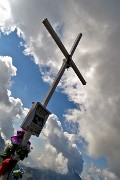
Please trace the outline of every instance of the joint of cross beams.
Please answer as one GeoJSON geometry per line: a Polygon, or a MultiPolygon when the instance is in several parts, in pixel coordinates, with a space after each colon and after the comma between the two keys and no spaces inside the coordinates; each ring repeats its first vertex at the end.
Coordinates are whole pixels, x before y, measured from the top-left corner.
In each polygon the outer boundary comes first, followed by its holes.
{"type": "Polygon", "coordinates": [[[67,61],[67,68],[66,66],[67,70],[70,66],[71,68],[71,59],[72,61],[71,55],[69,55],[67,61]]]}

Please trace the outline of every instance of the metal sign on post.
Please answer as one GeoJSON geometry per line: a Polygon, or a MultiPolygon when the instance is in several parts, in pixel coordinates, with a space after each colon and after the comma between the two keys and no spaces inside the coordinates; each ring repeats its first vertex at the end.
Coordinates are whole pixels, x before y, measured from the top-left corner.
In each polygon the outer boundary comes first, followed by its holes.
{"type": "Polygon", "coordinates": [[[41,132],[46,121],[49,115],[51,114],[41,103],[37,102],[38,103],[33,103],[32,107],[31,108],[26,117],[21,125],[21,128],[27,131],[33,135],[39,136],[40,132],[41,132]]]}

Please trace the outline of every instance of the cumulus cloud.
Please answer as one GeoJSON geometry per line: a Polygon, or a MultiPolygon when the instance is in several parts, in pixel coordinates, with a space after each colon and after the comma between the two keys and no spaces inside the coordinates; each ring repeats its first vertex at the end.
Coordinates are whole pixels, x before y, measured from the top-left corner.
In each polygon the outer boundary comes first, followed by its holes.
{"type": "Polygon", "coordinates": [[[83,161],[82,156],[79,150],[76,145],[76,139],[74,135],[72,134],[68,134],[67,132],[63,132],[63,129],[61,123],[56,116],[52,114],[49,118],[42,132],[41,136],[39,140],[41,145],[40,147],[35,146],[31,153],[31,157],[34,157],[35,162],[32,162],[32,159],[28,159],[30,166],[36,166],[40,168],[41,169],[49,169],[53,171],[55,171],[60,174],[68,174],[68,173],[73,171],[79,174],[81,174],[83,167],[83,161]]]}
{"type": "Polygon", "coordinates": [[[3,101],[7,104],[9,104],[8,91],[9,90],[7,90],[9,86],[10,86],[12,81],[10,81],[12,76],[15,76],[16,74],[16,69],[13,65],[12,67],[12,59],[13,58],[9,57],[5,56],[7,57],[0,57],[0,70],[1,74],[0,83],[1,84],[0,89],[0,101],[3,102],[3,101]]]}
{"type": "Polygon", "coordinates": [[[92,162],[90,166],[90,167],[86,169],[86,173],[85,174],[87,175],[82,175],[82,179],[85,180],[102,180],[100,179],[105,180],[118,180],[118,179],[115,174],[111,172],[107,169],[100,169],[94,166],[92,162]]]}
{"type": "Polygon", "coordinates": [[[41,168],[44,169],[50,169],[56,171],[58,173],[63,174],[67,174],[68,172],[67,162],[68,163],[67,157],[66,159],[62,154],[63,153],[58,153],[56,149],[57,148],[55,148],[51,145],[50,144],[46,144],[45,147],[44,153],[40,156],[37,159],[40,164],[40,162],[42,163],[41,168]]]}
{"type": "Polygon", "coordinates": [[[69,110],[65,116],[66,120],[70,122],[79,122],[79,135],[83,137],[87,142],[87,151],[90,156],[94,157],[98,157],[103,155],[107,158],[109,165],[111,169],[116,175],[120,177],[119,164],[120,161],[119,156],[120,143],[119,140],[119,125],[120,127],[119,118],[119,107],[120,99],[119,92],[120,88],[119,83],[119,79],[120,74],[119,67],[120,67],[119,54],[120,41],[119,26],[120,24],[118,20],[119,14],[118,7],[116,7],[117,0],[114,4],[107,1],[108,6],[103,3],[103,5],[99,2],[92,5],[94,9],[94,5],[98,11],[95,16],[95,12],[94,10],[83,3],[83,7],[88,9],[89,18],[91,18],[92,22],[89,21],[89,28],[92,28],[91,34],[92,32],[92,37],[91,46],[88,44],[90,46],[91,50],[83,53],[81,61],[85,63],[79,63],[82,67],[86,69],[85,75],[87,80],[87,87],[81,87],[76,81],[72,84],[69,77],[69,79],[66,84],[64,79],[64,83],[62,84],[63,90],[69,97],[69,99],[78,105],[78,109],[73,109],[69,110]],[[97,40],[96,45],[92,44],[93,40],[97,40]],[[101,14],[99,11],[99,6],[101,9],[101,14]],[[97,27],[102,30],[98,31],[97,27]],[[93,38],[93,30],[95,36],[93,38]],[[105,18],[102,17],[104,13],[105,18]]]}
{"type": "MultiPolygon", "coordinates": [[[[69,70],[64,76],[59,86],[64,93],[68,95],[69,100],[74,102],[78,107],[78,109],[69,110],[65,116],[66,120],[77,122],[79,123],[79,135],[83,137],[87,142],[87,152],[91,157],[105,156],[108,160],[110,168],[120,177],[120,173],[119,169],[120,163],[119,149],[120,151],[119,130],[120,124],[119,117],[120,97],[119,93],[120,89],[119,81],[120,71],[119,51],[120,43],[120,23],[119,19],[120,13],[120,0],[108,1],[104,1],[92,0],[88,2],[87,0],[83,1],[78,0],[72,1],[51,1],[45,0],[44,2],[40,1],[30,0],[29,3],[25,1],[8,1],[6,0],[7,8],[5,8],[3,3],[0,4],[2,16],[3,16],[0,26],[2,31],[8,33],[16,27],[19,35],[22,35],[26,42],[25,49],[25,54],[32,54],[36,63],[40,65],[44,66],[48,63],[50,70],[48,74],[43,72],[43,79],[47,82],[51,82],[51,79],[58,70],[60,66],[63,56],[41,23],[44,18],[48,17],[62,39],[67,49],[70,50],[71,45],[74,41],[74,39],[79,32],[83,32],[83,37],[74,55],[75,62],[87,81],[87,86],[82,86],[73,71],[69,70]],[[52,67],[54,71],[51,71],[52,67]]],[[[50,141],[50,142],[58,149],[52,140],[53,136],[50,141]]],[[[8,101],[8,97],[6,95],[6,102],[8,101]]],[[[41,71],[45,70],[40,67],[41,71]]]]}
{"type": "Polygon", "coordinates": [[[0,122],[0,128],[5,137],[8,139],[13,135],[14,131],[13,121],[16,120],[20,119],[22,116],[24,117],[26,111],[27,110],[23,108],[23,105],[20,99],[16,99],[11,96],[11,91],[9,90],[12,84],[11,78],[16,75],[16,71],[17,69],[13,66],[12,62],[12,58],[7,56],[0,56],[0,74],[1,72],[0,79],[0,117],[1,115],[0,122]],[[9,128],[9,132],[8,130],[9,128]]]}
{"type": "Polygon", "coordinates": [[[63,132],[63,130],[60,122],[55,115],[52,115],[49,119],[46,125],[46,127],[43,131],[44,137],[45,135],[47,139],[54,148],[56,148],[56,149],[58,153],[62,153],[63,157],[65,157],[68,161],[68,168],[73,169],[80,173],[82,172],[83,164],[83,162],[81,154],[77,147],[75,143],[75,139],[74,135],[70,134],[66,133],[68,132],[63,132]],[[73,155],[74,153],[74,157],[73,155]],[[79,167],[78,165],[79,163],[79,167]]]}

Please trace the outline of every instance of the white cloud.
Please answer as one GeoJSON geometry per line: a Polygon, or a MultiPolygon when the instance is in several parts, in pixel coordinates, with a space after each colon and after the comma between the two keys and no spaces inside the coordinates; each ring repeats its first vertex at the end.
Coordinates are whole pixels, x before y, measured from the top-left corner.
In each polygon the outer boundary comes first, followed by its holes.
{"type": "Polygon", "coordinates": [[[108,169],[100,169],[96,167],[92,164],[91,164],[89,168],[86,169],[85,175],[82,175],[82,179],[85,180],[118,180],[118,179],[114,173],[109,171],[108,169]]]}
{"type": "Polygon", "coordinates": [[[1,115],[0,122],[0,128],[2,132],[8,140],[12,135],[13,135],[14,131],[13,121],[17,119],[19,119],[23,116],[24,116],[26,109],[23,108],[23,105],[20,99],[16,99],[11,96],[10,87],[12,84],[11,78],[16,75],[16,73],[17,69],[12,65],[12,58],[7,56],[0,56],[0,92],[0,117],[1,115]]]}
{"type": "Polygon", "coordinates": [[[5,1],[0,1],[0,18],[1,16],[0,23],[0,27],[1,31],[5,33],[5,34],[9,34],[11,31],[12,29],[12,32],[15,28],[12,21],[11,14],[11,9],[9,3],[9,1],[7,0],[3,0],[5,1]]]}
{"type": "Polygon", "coordinates": [[[4,57],[0,56],[0,74],[1,72],[0,82],[1,86],[0,87],[0,101],[3,102],[3,101],[9,104],[9,101],[7,89],[8,89],[12,82],[11,79],[11,77],[16,75],[16,69],[13,65],[12,67],[12,58],[7,56],[4,57]]]}
{"type": "Polygon", "coordinates": [[[43,135],[46,136],[47,140],[56,150],[58,154],[61,153],[66,160],[67,158],[68,164],[68,169],[72,169],[76,170],[79,174],[82,172],[83,165],[83,161],[82,156],[80,152],[75,144],[75,140],[74,135],[70,134],[66,133],[68,132],[63,132],[63,130],[60,122],[56,116],[55,115],[51,115],[46,124],[46,126],[43,130],[43,135]]]}
{"type": "Polygon", "coordinates": [[[38,166],[42,169],[50,169],[58,173],[62,174],[66,174],[68,173],[68,169],[67,165],[68,161],[67,158],[66,158],[61,154],[63,153],[58,153],[56,149],[57,148],[55,148],[51,145],[50,144],[46,144],[45,146],[44,153],[40,156],[37,158],[39,164],[41,164],[38,166]]]}

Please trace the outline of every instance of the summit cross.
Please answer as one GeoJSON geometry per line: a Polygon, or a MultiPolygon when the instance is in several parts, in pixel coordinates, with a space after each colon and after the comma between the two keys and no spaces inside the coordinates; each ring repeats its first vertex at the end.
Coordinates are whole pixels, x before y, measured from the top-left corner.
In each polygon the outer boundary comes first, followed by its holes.
{"type": "MultiPolygon", "coordinates": [[[[79,33],[71,49],[70,53],[69,54],[59,38],[49,22],[47,18],[43,20],[44,27],[45,26],[58,46],[65,57],[65,59],[63,59],[63,63],[58,73],[49,90],[42,103],[41,104],[38,102],[33,104],[27,115],[24,120],[22,124],[21,123],[21,128],[25,130],[26,131],[24,135],[23,139],[21,143],[20,150],[25,150],[23,149],[27,147],[27,144],[32,134],[33,135],[39,136],[39,135],[43,128],[46,122],[48,117],[49,117],[50,113],[46,108],[46,107],[56,88],[66,68],[72,67],[78,77],[83,85],[86,85],[86,82],[79,70],[72,59],[72,57],[80,40],[82,36],[82,33],[79,33]]],[[[9,176],[8,172],[3,178],[5,180],[9,176]]]]}
{"type": "MultiPolygon", "coordinates": [[[[34,135],[34,132],[36,129],[31,125],[33,121],[33,117],[35,117],[35,115],[33,115],[32,108],[35,109],[37,108],[37,105],[41,107],[39,108],[45,109],[46,112],[46,107],[50,100],[61,78],[66,68],[72,67],[75,72],[83,85],[86,85],[86,82],[79,70],[72,59],[72,57],[80,40],[82,36],[82,33],[79,33],[71,49],[70,53],[69,54],[59,38],[49,22],[47,18],[45,19],[44,19],[42,23],[43,23],[46,28],[51,35],[58,46],[65,57],[65,59],[63,59],[63,63],[56,77],[46,95],[43,101],[40,106],[40,103],[34,103],[36,104],[32,106],[28,114],[29,116],[25,118],[25,119],[21,126],[24,129],[26,129],[27,126],[32,127],[34,129],[32,133],[32,130],[31,132],[29,127],[29,132],[28,130],[27,130],[24,136],[23,143],[22,141],[23,147],[26,144],[29,139],[30,139],[31,135],[34,135]],[[30,117],[33,116],[32,118],[30,117]]],[[[45,119],[43,124],[42,127],[39,127],[38,125],[38,131],[36,135],[39,136],[40,132],[42,131],[43,127],[46,122],[49,115],[49,112],[48,115],[46,119],[45,119]]]]}

